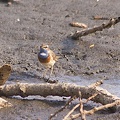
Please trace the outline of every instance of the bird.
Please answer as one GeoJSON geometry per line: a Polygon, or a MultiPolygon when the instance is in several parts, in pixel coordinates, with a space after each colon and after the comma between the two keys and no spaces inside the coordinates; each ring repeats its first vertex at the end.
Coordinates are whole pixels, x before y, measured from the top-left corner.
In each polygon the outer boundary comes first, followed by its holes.
{"type": "Polygon", "coordinates": [[[57,55],[48,47],[50,46],[46,44],[42,44],[40,47],[40,50],[38,54],[38,60],[39,60],[41,64],[45,66],[45,69],[42,76],[43,76],[44,79],[46,75],[46,74],[49,69],[51,69],[51,71],[49,75],[49,80],[53,72],[53,67],[57,60],[58,60],[59,56],[55,56],[57,55]]]}

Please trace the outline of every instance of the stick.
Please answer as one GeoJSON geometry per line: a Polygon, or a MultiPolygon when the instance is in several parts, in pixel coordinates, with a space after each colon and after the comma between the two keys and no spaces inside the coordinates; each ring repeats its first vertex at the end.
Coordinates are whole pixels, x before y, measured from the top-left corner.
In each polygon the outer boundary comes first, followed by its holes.
{"type": "Polygon", "coordinates": [[[79,98],[80,104],[79,102],[80,106],[80,110],[81,118],[82,120],[86,120],[86,118],[83,107],[83,103],[81,97],[81,92],[79,92],[79,98]]]}
{"type": "Polygon", "coordinates": [[[1,86],[0,92],[0,96],[4,96],[8,97],[9,96],[20,95],[22,97],[26,97],[30,95],[39,95],[45,97],[50,95],[55,96],[59,96],[72,97],[74,96],[79,97],[78,91],[80,91],[82,95],[82,99],[83,98],[87,99],[95,93],[100,93],[93,99],[92,100],[94,101],[102,104],[106,104],[111,103],[119,99],[118,97],[113,95],[106,90],[100,87],[96,87],[82,86],[71,83],[57,83],[53,84],[47,83],[29,83],[19,83],[15,84],[10,84],[1,86]]]}
{"type": "MultiPolygon", "coordinates": [[[[83,102],[82,103],[81,97],[81,93],[79,93],[80,95],[79,97],[80,103],[78,104],[74,107],[73,108],[64,118],[63,120],[65,120],[69,119],[70,115],[80,106],[80,112],[82,120],[86,120],[85,114],[83,108],[83,102]]],[[[86,102],[84,102],[85,104],[86,103],[93,98],[98,95],[97,93],[93,95],[86,100],[86,102]]]]}
{"type": "Polygon", "coordinates": [[[93,16],[91,17],[95,20],[109,20],[111,18],[100,16],[93,16]]]}
{"type": "MultiPolygon", "coordinates": [[[[115,101],[115,102],[104,105],[97,107],[94,108],[88,111],[84,110],[86,116],[87,115],[91,115],[95,113],[95,112],[103,109],[112,107],[118,105],[120,105],[120,100],[119,100],[115,101]]],[[[78,114],[72,115],[71,118],[67,119],[68,120],[72,120],[77,118],[81,116],[81,114],[79,112],[78,114]]]]}
{"type": "Polygon", "coordinates": [[[99,94],[97,93],[94,94],[87,99],[86,102],[83,103],[86,103],[94,98],[99,94]]]}
{"type": "Polygon", "coordinates": [[[78,39],[80,37],[85,36],[89,34],[94,33],[97,31],[101,31],[106,28],[109,28],[113,25],[118,24],[116,23],[120,22],[120,17],[115,18],[109,19],[111,20],[107,23],[103,23],[102,25],[91,28],[84,30],[80,31],[76,31],[71,37],[73,38],[71,39],[78,39]]]}
{"type": "MultiPolygon", "coordinates": [[[[81,105],[79,104],[78,104],[74,107],[73,108],[66,116],[65,116],[63,120],[67,120],[72,113],[81,105]]],[[[81,92],[79,90],[79,100],[81,96],[81,92]]]]}
{"type": "Polygon", "coordinates": [[[63,107],[50,116],[49,120],[50,120],[60,112],[64,110],[70,103],[71,102],[75,99],[75,95],[74,97],[71,97],[63,107]]]}
{"type": "Polygon", "coordinates": [[[73,108],[63,119],[63,120],[67,120],[72,113],[81,105],[79,104],[78,104],[74,107],[73,108]]]}

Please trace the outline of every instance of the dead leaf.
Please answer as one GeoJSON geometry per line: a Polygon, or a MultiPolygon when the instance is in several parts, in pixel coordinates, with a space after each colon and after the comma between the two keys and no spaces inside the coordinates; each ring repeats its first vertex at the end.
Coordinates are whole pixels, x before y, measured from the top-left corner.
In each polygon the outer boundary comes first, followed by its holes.
{"type": "Polygon", "coordinates": [[[87,25],[83,23],[76,22],[72,22],[69,24],[73,27],[78,27],[83,28],[87,28],[87,25]]]}
{"type": "Polygon", "coordinates": [[[90,48],[94,47],[94,44],[92,44],[88,47],[90,48]]]}
{"type": "Polygon", "coordinates": [[[7,64],[6,64],[1,67],[0,68],[0,85],[6,84],[5,83],[8,79],[11,73],[11,66],[7,64]]]}

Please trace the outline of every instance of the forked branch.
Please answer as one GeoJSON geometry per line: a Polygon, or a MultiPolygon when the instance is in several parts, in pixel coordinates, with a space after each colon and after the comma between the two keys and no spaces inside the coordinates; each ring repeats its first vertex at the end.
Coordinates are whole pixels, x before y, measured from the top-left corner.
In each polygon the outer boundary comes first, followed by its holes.
{"type": "Polygon", "coordinates": [[[80,37],[85,36],[89,34],[94,33],[97,31],[101,31],[106,28],[109,28],[114,25],[118,23],[119,21],[120,23],[120,17],[115,18],[109,19],[111,20],[107,23],[103,23],[102,25],[91,28],[80,31],[76,31],[71,37],[73,38],[71,39],[78,39],[80,37]]]}

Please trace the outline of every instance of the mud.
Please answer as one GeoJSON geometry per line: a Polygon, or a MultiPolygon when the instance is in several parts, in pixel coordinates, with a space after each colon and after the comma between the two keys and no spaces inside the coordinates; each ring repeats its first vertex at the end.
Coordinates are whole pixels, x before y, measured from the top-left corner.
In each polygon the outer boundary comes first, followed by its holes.
{"type": "MultiPolygon", "coordinates": [[[[120,1],[118,0],[110,1],[112,0],[101,0],[97,2],[97,0],[90,0],[86,1],[80,0],[54,0],[50,1],[44,0],[34,0],[15,2],[9,7],[6,6],[7,2],[0,2],[0,66],[6,63],[12,65],[13,71],[7,83],[7,84],[15,82],[44,82],[41,78],[40,80],[44,68],[39,62],[37,58],[37,54],[39,50],[39,46],[43,43],[47,43],[54,52],[61,57],[55,65],[54,68],[54,73],[51,79],[56,79],[60,82],[73,82],[77,84],[84,84],[84,82],[90,84],[92,80],[96,81],[102,78],[107,78],[107,82],[103,87],[120,96],[119,90],[120,86],[119,82],[120,78],[120,29],[120,23],[117,24],[109,29],[106,29],[102,31],[83,37],[79,40],[73,40],[68,38],[69,35],[77,30],[82,30],[82,28],[77,28],[69,26],[69,23],[73,21],[77,22],[81,22],[87,24],[89,28],[109,21],[105,20],[93,20],[91,16],[99,15],[110,18],[118,17],[120,9],[120,1]],[[93,43],[94,47],[90,48],[93,43]],[[115,85],[114,80],[117,81],[115,85]],[[117,84],[117,89],[115,88],[117,84]]],[[[4,98],[14,104],[14,108],[7,108],[0,110],[0,115],[2,120],[6,120],[10,119],[15,120],[47,120],[50,114],[53,113],[64,104],[66,100],[58,97],[51,97],[43,98],[39,96],[33,96],[35,97],[22,99],[23,98],[4,98]]],[[[106,110],[105,111],[96,113],[95,115],[88,117],[89,120],[96,119],[100,116],[106,119],[113,119],[108,117],[110,112],[106,110]],[[105,117],[107,114],[107,118],[105,117]]],[[[64,111],[54,119],[58,120],[62,119],[64,115],[66,115],[69,110],[69,108],[64,111]]],[[[85,106],[89,108],[94,106],[93,102],[85,106]]],[[[117,116],[118,119],[120,116],[117,116]]]]}

